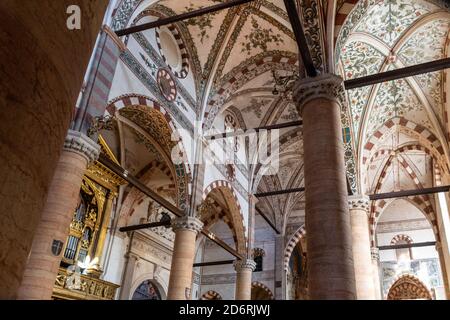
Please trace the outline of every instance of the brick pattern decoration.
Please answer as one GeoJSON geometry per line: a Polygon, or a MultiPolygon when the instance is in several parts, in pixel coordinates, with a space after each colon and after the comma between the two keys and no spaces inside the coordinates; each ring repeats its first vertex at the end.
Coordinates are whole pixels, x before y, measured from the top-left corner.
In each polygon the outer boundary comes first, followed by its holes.
{"type": "Polygon", "coordinates": [[[436,186],[441,186],[442,184],[442,180],[441,171],[437,163],[434,164],[434,168],[435,182],[436,186]]]}
{"type": "Polygon", "coordinates": [[[160,28],[155,28],[155,32],[157,45],[161,56],[163,60],[172,73],[178,78],[186,78],[188,74],[189,70],[189,55],[186,47],[183,41],[181,34],[175,25],[172,24],[167,26],[167,27],[172,34],[176,41],[181,54],[182,63],[181,64],[181,69],[178,71],[174,70],[173,66],[169,65],[166,57],[162,48],[160,36],[160,28]]]}
{"type": "Polygon", "coordinates": [[[398,234],[392,239],[390,243],[391,245],[395,245],[399,243],[400,242],[406,242],[408,244],[412,244],[413,242],[412,238],[410,236],[403,234],[398,234]]]}
{"type": "Polygon", "coordinates": [[[368,163],[370,164],[371,163],[376,160],[393,152],[394,151],[398,153],[402,153],[404,152],[416,150],[417,151],[421,151],[429,155],[437,162],[438,159],[437,159],[435,155],[431,150],[424,146],[417,144],[409,144],[401,147],[395,150],[389,149],[379,149],[373,154],[368,163]]]}
{"type": "Polygon", "coordinates": [[[433,300],[433,295],[427,288],[425,284],[412,274],[403,274],[395,279],[389,287],[390,288],[386,294],[385,292],[385,299],[389,300],[420,299],[433,300]]]}
{"type": "Polygon", "coordinates": [[[335,46],[340,31],[345,22],[346,19],[352,10],[359,0],[344,0],[342,5],[341,6],[337,8],[336,16],[335,16],[334,37],[334,46],[335,46]]]}
{"type": "Polygon", "coordinates": [[[208,229],[216,223],[217,221],[222,220],[228,226],[232,233],[234,243],[237,244],[238,242],[238,237],[233,222],[231,218],[231,213],[227,210],[223,208],[220,204],[210,197],[208,200],[210,205],[215,209],[206,216],[201,216],[201,220],[204,224],[204,228],[208,229]]]}
{"type": "Polygon", "coordinates": [[[203,294],[200,300],[223,300],[221,295],[215,291],[213,290],[209,290],[209,291],[203,294]]]}
{"type": "Polygon", "coordinates": [[[252,292],[254,288],[258,288],[263,289],[269,299],[270,300],[274,300],[274,297],[272,291],[265,285],[257,281],[253,281],[252,284],[252,292]]]}
{"type": "Polygon", "coordinates": [[[305,225],[303,225],[294,233],[286,245],[284,252],[284,270],[286,271],[288,270],[290,258],[297,244],[306,234],[306,230],[305,225]]]}
{"type": "Polygon", "coordinates": [[[226,99],[236,92],[239,87],[243,85],[242,81],[247,82],[264,72],[269,70],[278,64],[295,66],[298,61],[298,56],[288,57],[280,55],[270,55],[268,56],[263,56],[249,64],[243,67],[235,74],[228,79],[216,90],[214,96],[209,101],[203,117],[204,121],[203,126],[206,129],[210,129],[214,120],[215,116],[218,112],[213,110],[218,108],[223,105],[226,99]]]}
{"type": "Polygon", "coordinates": [[[72,125],[72,129],[82,132],[86,134],[91,125],[94,118],[103,115],[108,102],[108,98],[115,72],[116,67],[121,51],[114,39],[104,30],[100,34],[99,43],[94,53],[94,57],[91,65],[93,66],[89,71],[86,82],[82,88],[82,97],[75,111],[75,116],[72,125]]]}
{"type": "Polygon", "coordinates": [[[202,197],[203,201],[205,201],[209,194],[216,189],[221,189],[223,188],[229,190],[233,198],[231,201],[234,203],[227,203],[230,205],[236,205],[236,210],[232,210],[229,212],[232,220],[229,225],[230,229],[235,232],[235,242],[240,253],[245,253],[247,245],[247,238],[245,234],[246,228],[244,225],[244,217],[238,198],[234,189],[231,184],[227,181],[223,180],[216,180],[206,187],[203,192],[202,197]],[[238,211],[234,213],[233,211],[238,211]]]}
{"type": "MultiPolygon", "coordinates": [[[[418,196],[414,196],[416,197],[406,199],[412,204],[415,205],[418,209],[422,211],[432,226],[433,231],[438,242],[440,238],[438,232],[438,228],[436,220],[434,216],[434,210],[430,202],[418,196]]],[[[383,211],[393,200],[387,201],[383,200],[379,200],[372,203],[370,216],[369,220],[369,224],[371,241],[371,247],[376,247],[376,233],[375,235],[376,224],[380,216],[383,211]]]]}
{"type": "MultiPolygon", "coordinates": [[[[105,116],[113,116],[121,109],[130,106],[140,105],[149,107],[158,111],[162,113],[164,117],[167,121],[169,127],[172,133],[177,131],[177,127],[169,113],[158,103],[151,98],[143,95],[131,93],[131,94],[122,95],[116,98],[109,102],[105,112],[105,116]]],[[[180,149],[180,156],[184,159],[186,174],[189,176],[191,172],[184,147],[180,139],[178,146],[180,149]]]]}
{"type": "MultiPolygon", "coordinates": [[[[412,198],[408,198],[409,201],[422,211],[431,225],[436,238],[439,239],[438,226],[434,209],[428,195],[424,195],[420,196],[415,196],[412,198]]],[[[374,247],[376,243],[376,226],[379,218],[382,212],[393,200],[388,202],[384,200],[379,200],[375,201],[372,201],[370,211],[369,224],[371,243],[371,247],[374,247]]],[[[405,170],[418,189],[423,189],[424,187],[418,178],[415,172],[404,158],[400,157],[401,160],[399,162],[405,170]]],[[[373,193],[376,194],[380,191],[386,177],[389,168],[395,156],[390,156],[383,168],[379,176],[379,179],[373,193]]],[[[409,150],[419,150],[423,151],[428,150],[418,145],[409,145],[398,148],[395,152],[400,153],[409,150]]]]}
{"type": "Polygon", "coordinates": [[[400,126],[408,129],[418,134],[422,137],[437,151],[440,156],[445,157],[444,153],[444,149],[441,143],[437,137],[427,129],[421,125],[415,123],[402,117],[396,117],[391,119],[386,122],[376,131],[374,133],[366,143],[363,150],[362,159],[362,163],[366,164],[367,160],[370,159],[374,148],[383,136],[385,134],[391,131],[394,126],[400,126]]]}

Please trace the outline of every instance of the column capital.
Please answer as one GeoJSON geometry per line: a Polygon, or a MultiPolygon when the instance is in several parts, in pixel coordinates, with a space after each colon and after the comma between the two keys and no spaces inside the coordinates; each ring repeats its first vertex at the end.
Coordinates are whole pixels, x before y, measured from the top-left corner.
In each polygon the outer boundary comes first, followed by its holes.
{"type": "Polygon", "coordinates": [[[365,210],[367,213],[369,210],[369,202],[370,200],[368,196],[362,195],[354,195],[348,197],[348,202],[349,208],[350,210],[355,209],[365,210]]]}
{"type": "Polygon", "coordinates": [[[63,150],[70,152],[74,152],[83,156],[87,160],[88,164],[98,159],[100,152],[100,146],[84,134],[80,132],[72,130],[69,130],[65,140],[63,150]]]}
{"type": "Polygon", "coordinates": [[[188,216],[185,216],[174,219],[172,223],[172,228],[174,232],[181,229],[186,230],[192,231],[196,233],[198,233],[202,230],[203,224],[199,219],[194,217],[188,216]]]}
{"type": "Polygon", "coordinates": [[[442,243],[440,241],[436,241],[435,246],[436,249],[439,253],[439,250],[443,249],[442,248],[442,243]]]}
{"type": "Polygon", "coordinates": [[[340,105],[345,102],[345,92],[342,78],[333,74],[323,74],[316,77],[303,79],[298,80],[294,87],[294,101],[296,101],[298,110],[302,114],[304,106],[310,101],[314,99],[323,98],[336,102],[340,105]]]}
{"type": "Polygon", "coordinates": [[[372,260],[377,260],[378,262],[379,258],[379,249],[376,247],[371,247],[371,256],[372,260]]]}
{"type": "Polygon", "coordinates": [[[244,269],[249,269],[252,271],[254,271],[256,267],[256,263],[252,260],[251,259],[247,259],[245,260],[236,260],[233,264],[236,271],[237,272],[239,272],[243,270],[244,269]]]}

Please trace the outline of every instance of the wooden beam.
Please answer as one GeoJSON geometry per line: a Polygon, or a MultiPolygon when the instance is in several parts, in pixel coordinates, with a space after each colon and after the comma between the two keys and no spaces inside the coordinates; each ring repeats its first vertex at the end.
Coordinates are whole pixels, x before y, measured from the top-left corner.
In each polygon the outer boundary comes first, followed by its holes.
{"type": "Polygon", "coordinates": [[[216,261],[208,262],[194,263],[193,265],[194,269],[196,267],[215,266],[220,265],[224,265],[233,264],[235,260],[225,260],[221,261],[216,261]]]}
{"type": "Polygon", "coordinates": [[[403,197],[421,195],[438,193],[443,192],[448,192],[450,189],[450,185],[445,185],[447,186],[441,186],[428,188],[418,189],[399,191],[395,192],[391,192],[376,194],[369,195],[369,199],[372,200],[388,199],[393,198],[399,198],[403,197]]]}
{"type": "Polygon", "coordinates": [[[120,37],[127,35],[162,26],[185,20],[212,13],[222,10],[254,1],[255,0],[231,0],[226,2],[211,6],[188,12],[178,15],[160,19],[156,21],[142,24],[142,25],[133,26],[128,28],[116,31],[116,35],[120,37]]]}
{"type": "Polygon", "coordinates": [[[262,197],[272,196],[285,194],[292,193],[301,192],[305,191],[305,188],[303,187],[299,187],[301,188],[295,188],[283,190],[274,191],[259,193],[254,194],[254,196],[259,198],[262,197]]]}
{"type": "Polygon", "coordinates": [[[297,43],[299,52],[304,66],[307,74],[310,77],[314,77],[318,74],[315,68],[309,48],[298,13],[294,0],[284,0],[284,2],[289,18],[297,43]]]}
{"type": "Polygon", "coordinates": [[[376,74],[358,78],[344,81],[344,85],[346,90],[348,90],[366,86],[380,83],[393,80],[404,78],[426,73],[442,70],[450,67],[450,57],[442,59],[403,68],[388,71],[376,74]]]}
{"type": "Polygon", "coordinates": [[[111,160],[105,155],[102,152],[99,157],[98,161],[102,164],[124,179],[143,193],[148,196],[163,207],[178,217],[184,216],[185,214],[182,210],[178,208],[158,194],[149,188],[132,175],[126,170],[111,160]]]}
{"type": "MultiPolygon", "coordinates": [[[[115,173],[120,176],[132,185],[166,209],[178,217],[181,217],[185,215],[183,211],[176,207],[146,186],[137,179],[126,170],[119,165],[112,161],[105,155],[102,153],[99,157],[98,161],[104,165],[115,173]]],[[[244,259],[244,257],[219,238],[213,233],[203,228],[201,232],[203,234],[209,239],[239,259],[244,259]]]]}
{"type": "Polygon", "coordinates": [[[255,208],[256,212],[267,222],[276,233],[277,234],[281,234],[281,233],[272,222],[261,210],[256,207],[255,208]]]}
{"type": "Polygon", "coordinates": [[[118,230],[121,232],[126,232],[139,230],[144,229],[159,227],[163,226],[167,227],[171,225],[171,222],[169,221],[165,221],[167,222],[158,222],[142,224],[135,225],[124,227],[122,227],[118,230]]]}
{"type": "Polygon", "coordinates": [[[302,122],[300,119],[299,121],[295,121],[284,123],[263,126],[251,129],[248,129],[244,131],[235,131],[222,133],[206,136],[205,137],[206,140],[212,140],[219,139],[248,134],[250,130],[251,131],[258,132],[263,130],[267,130],[280,129],[292,127],[300,127],[302,126],[302,122]]]}
{"type": "Polygon", "coordinates": [[[244,256],[243,256],[236,251],[236,250],[232,248],[226,243],[222,240],[217,237],[216,235],[205,228],[203,228],[201,232],[201,233],[209,239],[214,242],[225,250],[227,251],[234,256],[241,260],[244,260],[244,256]]]}
{"type": "Polygon", "coordinates": [[[407,244],[403,244],[384,246],[379,246],[378,249],[381,250],[387,250],[400,249],[409,248],[418,247],[435,246],[436,242],[437,241],[431,241],[429,242],[415,243],[407,244]]]}

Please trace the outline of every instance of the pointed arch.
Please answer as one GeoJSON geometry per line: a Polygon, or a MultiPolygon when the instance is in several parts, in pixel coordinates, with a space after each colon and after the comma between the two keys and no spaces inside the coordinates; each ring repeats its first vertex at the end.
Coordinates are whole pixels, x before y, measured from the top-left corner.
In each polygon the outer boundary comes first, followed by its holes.
{"type": "MultiPolygon", "coordinates": [[[[219,217],[211,218],[215,221],[220,217],[223,218],[226,214],[228,217],[225,222],[226,222],[232,231],[237,251],[242,254],[245,254],[247,245],[246,229],[244,225],[244,217],[239,200],[233,187],[228,181],[222,180],[216,180],[206,187],[203,192],[202,197],[203,201],[202,204],[205,204],[207,199],[210,195],[216,191],[222,194],[226,201],[228,208],[223,208],[215,201],[212,203],[219,214],[219,217]]],[[[211,225],[213,222],[208,224],[211,225]]]]}
{"type": "Polygon", "coordinates": [[[303,225],[292,235],[290,239],[287,243],[284,252],[284,270],[287,271],[289,266],[289,262],[293,251],[296,246],[300,240],[306,236],[306,230],[305,225],[303,225]]]}
{"type": "Polygon", "coordinates": [[[267,286],[260,282],[256,281],[255,281],[253,282],[252,283],[252,288],[251,293],[252,291],[251,297],[252,295],[251,300],[274,300],[274,297],[272,292],[267,286]]]}

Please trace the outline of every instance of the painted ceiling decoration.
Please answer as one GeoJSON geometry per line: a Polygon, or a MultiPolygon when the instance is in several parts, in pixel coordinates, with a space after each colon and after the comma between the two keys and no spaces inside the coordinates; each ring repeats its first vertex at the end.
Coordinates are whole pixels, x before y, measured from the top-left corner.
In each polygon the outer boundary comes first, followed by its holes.
{"type": "Polygon", "coordinates": [[[168,68],[172,71],[175,76],[179,78],[186,78],[189,71],[189,56],[186,47],[178,30],[176,26],[170,25],[167,27],[163,26],[155,29],[156,39],[158,46],[159,52],[161,56],[166,63],[168,68]],[[167,46],[164,49],[163,46],[167,46]]]}
{"type": "MultiPolygon", "coordinates": [[[[337,38],[335,54],[336,68],[345,80],[352,79],[444,58],[446,42],[450,28],[450,15],[440,1],[414,0],[368,0],[358,2],[348,15],[337,38]]],[[[374,154],[384,142],[378,139],[391,119],[404,119],[412,129],[421,128],[427,132],[420,140],[424,140],[432,134],[438,142],[447,135],[447,125],[444,112],[444,101],[442,92],[443,72],[440,71],[346,91],[349,108],[349,126],[350,136],[357,155],[359,166],[368,158],[366,154],[374,154]]],[[[402,141],[390,141],[390,148],[397,148],[402,141]]],[[[367,181],[367,177],[359,181],[360,186],[367,181]]],[[[397,124],[393,130],[403,130],[397,124]]],[[[363,168],[359,167],[359,173],[362,174],[363,168]]]]}
{"type": "MultiPolygon", "coordinates": [[[[286,76],[304,77],[303,65],[299,60],[297,44],[282,0],[256,0],[246,4],[204,15],[171,25],[139,33],[128,38],[128,44],[135,40],[140,46],[140,55],[125,58],[126,63],[154,94],[169,111],[172,117],[184,127],[190,127],[187,113],[195,109],[195,120],[201,120],[205,132],[215,127],[222,132],[226,116],[233,116],[233,126],[241,128],[254,128],[266,125],[302,120],[287,90],[276,95],[273,91],[279,77],[286,76]]],[[[354,193],[365,191],[365,185],[382,171],[387,160],[382,156],[376,163],[369,160],[380,150],[387,150],[385,156],[407,144],[418,144],[426,147],[429,153],[439,159],[447,154],[446,146],[438,143],[448,132],[443,98],[442,71],[347,91],[343,96],[347,101],[341,111],[345,161],[349,185],[354,193]],[[361,177],[363,158],[368,173],[369,177],[361,177]]],[[[336,13],[347,10],[336,38],[334,59],[336,70],[345,79],[351,79],[443,58],[450,25],[450,15],[445,12],[442,0],[369,0],[353,1],[339,0],[336,4],[336,13]]],[[[242,196],[246,194],[244,187],[238,185],[234,177],[241,173],[251,179],[253,192],[295,188],[303,185],[303,144],[301,131],[294,128],[280,129],[280,171],[273,175],[263,176],[264,167],[239,164],[232,168],[223,167],[218,170],[233,178],[233,185],[242,196]]],[[[122,0],[114,18],[113,29],[118,29],[212,6],[225,0],[194,0],[176,1],[122,0]]],[[[330,72],[326,62],[333,58],[327,48],[327,17],[330,1],[308,0],[296,0],[298,11],[315,67],[321,73],[330,72]]],[[[272,197],[261,200],[259,205],[267,209],[277,225],[284,225],[289,211],[302,209],[302,198],[297,194],[272,197]]],[[[408,162],[412,154],[399,159],[408,162]]],[[[414,150],[421,155],[426,154],[424,150],[414,150]]],[[[403,178],[411,179],[411,175],[403,174],[403,178]]],[[[393,169],[389,167],[386,172],[391,175],[393,169]]]]}

